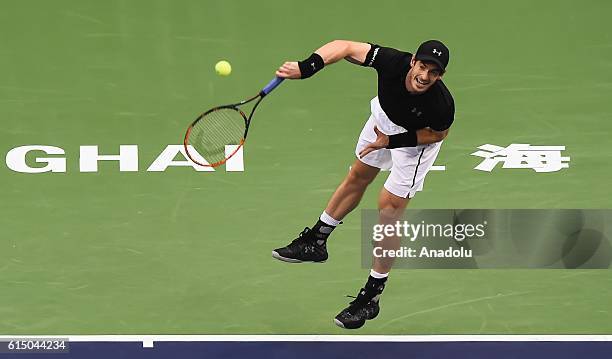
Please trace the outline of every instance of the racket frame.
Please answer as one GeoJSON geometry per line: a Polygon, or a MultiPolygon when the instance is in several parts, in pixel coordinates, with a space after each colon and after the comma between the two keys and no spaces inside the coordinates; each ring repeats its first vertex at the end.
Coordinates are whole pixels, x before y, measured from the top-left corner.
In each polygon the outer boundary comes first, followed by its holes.
{"type": "Polygon", "coordinates": [[[185,152],[190,160],[201,166],[208,167],[217,167],[222,165],[235,155],[243,146],[246,140],[252,117],[256,109],[264,97],[277,87],[285,79],[277,77],[271,81],[256,95],[250,98],[234,104],[225,105],[212,108],[198,116],[189,126],[184,137],[183,143],[185,152]],[[231,109],[237,111],[243,118],[245,122],[245,129],[243,137],[234,151],[223,160],[212,163],[202,163],[193,157],[189,150],[189,137],[194,126],[208,114],[222,109],[231,109]],[[257,100],[248,116],[238,107],[257,100]]]}

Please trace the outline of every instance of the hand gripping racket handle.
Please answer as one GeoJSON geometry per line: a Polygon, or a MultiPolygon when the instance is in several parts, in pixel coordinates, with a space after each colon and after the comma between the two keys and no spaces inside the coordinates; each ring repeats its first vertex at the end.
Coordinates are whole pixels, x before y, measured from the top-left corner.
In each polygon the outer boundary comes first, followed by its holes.
{"type": "Polygon", "coordinates": [[[261,93],[262,97],[266,95],[276,88],[277,86],[281,84],[284,79],[285,78],[276,77],[271,81],[262,89],[261,93]]]}

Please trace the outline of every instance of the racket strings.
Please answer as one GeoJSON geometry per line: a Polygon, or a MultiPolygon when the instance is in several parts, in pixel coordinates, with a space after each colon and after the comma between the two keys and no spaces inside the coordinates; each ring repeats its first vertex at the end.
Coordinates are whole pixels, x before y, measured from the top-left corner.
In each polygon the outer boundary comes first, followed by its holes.
{"type": "MultiPolygon", "coordinates": [[[[201,118],[192,128],[188,140],[188,144],[192,146],[210,165],[226,159],[226,145],[239,145],[244,137],[246,125],[243,115],[237,110],[230,108],[225,108],[210,112],[201,118]]],[[[228,156],[234,151],[228,151],[228,156]]]]}

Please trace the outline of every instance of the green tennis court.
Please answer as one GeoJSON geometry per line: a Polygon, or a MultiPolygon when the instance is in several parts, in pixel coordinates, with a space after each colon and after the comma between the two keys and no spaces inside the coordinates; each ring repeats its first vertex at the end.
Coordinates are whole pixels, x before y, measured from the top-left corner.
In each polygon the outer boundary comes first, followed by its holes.
{"type": "MultiPolygon", "coordinates": [[[[612,120],[612,42],[608,22],[612,4],[604,1],[446,1],[442,2],[368,1],[263,1],[34,1],[8,0],[0,13],[0,149],[3,156],[21,145],[44,145],[62,148],[64,155],[30,151],[25,160],[30,167],[45,167],[36,158],[65,159],[66,172],[18,173],[4,164],[0,172],[2,202],[0,212],[0,332],[4,334],[346,334],[331,321],[366,277],[360,263],[360,215],[355,210],[329,241],[330,261],[321,265],[288,265],[272,259],[269,252],[292,239],[318,216],[353,161],[355,141],[369,114],[369,100],[376,95],[376,71],[342,62],[305,81],[286,81],[258,108],[244,152],[244,172],[197,172],[190,167],[172,166],[163,171],[146,171],[169,145],[181,145],[185,128],[201,110],[252,96],[271,79],[282,61],[301,59],[326,42],[336,39],[367,41],[411,51],[424,39],[441,38],[453,52],[445,82],[456,98],[456,120],[436,162],[446,170],[429,173],[424,188],[409,205],[413,208],[611,208],[609,185],[612,120]],[[537,146],[563,146],[570,167],[551,172],[496,167],[490,172],[473,169],[484,159],[470,155],[485,143],[505,147],[513,143],[537,146]],[[138,171],[121,172],[117,161],[101,161],[97,172],[80,172],[80,146],[97,146],[101,155],[118,155],[120,145],[137,145],[138,171]],[[223,58],[233,63],[232,76],[219,78],[212,67],[223,58]]],[[[354,334],[610,334],[612,330],[612,276],[609,270],[399,270],[392,273],[382,301],[381,316],[354,334]]],[[[368,190],[360,208],[374,208],[384,174],[368,190]]]]}

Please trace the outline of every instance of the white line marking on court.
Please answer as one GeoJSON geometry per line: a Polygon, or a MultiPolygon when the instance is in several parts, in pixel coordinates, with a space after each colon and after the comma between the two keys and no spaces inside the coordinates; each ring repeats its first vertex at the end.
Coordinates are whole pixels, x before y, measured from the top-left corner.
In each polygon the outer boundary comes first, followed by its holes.
{"type": "Polygon", "coordinates": [[[512,296],[523,295],[531,292],[512,292],[514,293],[502,294],[500,293],[495,295],[476,298],[468,300],[460,301],[447,304],[432,308],[411,313],[397,317],[389,321],[381,326],[381,328],[388,326],[388,325],[401,320],[417,315],[431,312],[444,309],[451,307],[483,301],[494,299],[502,298],[512,296]]]}
{"type": "Polygon", "coordinates": [[[64,15],[73,17],[88,21],[89,22],[95,23],[103,25],[107,25],[104,22],[98,19],[91,16],[86,15],[71,11],[66,11],[65,10],[64,15]]]}
{"type": "MultiPolygon", "coordinates": [[[[433,165],[430,169],[430,170],[437,171],[444,171],[446,170],[446,166],[444,165],[433,165]]],[[[349,171],[351,170],[352,166],[349,166],[349,171]]],[[[390,171],[388,170],[384,170],[384,169],[380,171],[386,172],[384,171],[390,171]]]]}

